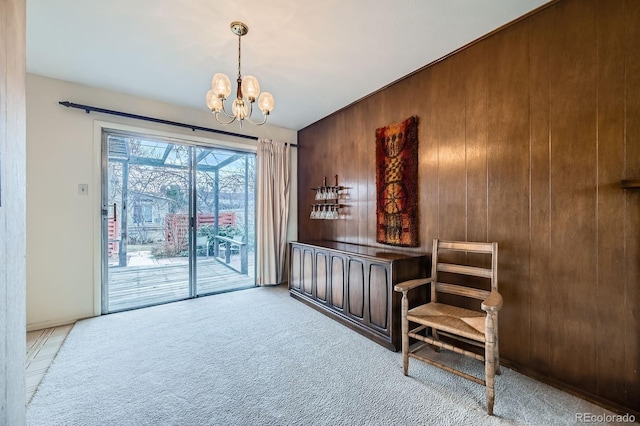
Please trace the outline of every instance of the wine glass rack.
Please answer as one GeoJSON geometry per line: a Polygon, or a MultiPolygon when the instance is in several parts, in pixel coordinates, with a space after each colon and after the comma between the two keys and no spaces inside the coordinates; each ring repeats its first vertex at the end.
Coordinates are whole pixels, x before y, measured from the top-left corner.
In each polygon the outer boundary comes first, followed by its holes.
{"type": "Polygon", "coordinates": [[[310,219],[316,219],[335,220],[340,219],[340,209],[345,206],[340,202],[343,197],[345,187],[338,184],[338,175],[335,175],[335,185],[327,185],[326,177],[323,178],[323,185],[315,188],[311,188],[311,190],[315,191],[315,200],[320,202],[311,205],[312,209],[310,215],[310,219]]]}

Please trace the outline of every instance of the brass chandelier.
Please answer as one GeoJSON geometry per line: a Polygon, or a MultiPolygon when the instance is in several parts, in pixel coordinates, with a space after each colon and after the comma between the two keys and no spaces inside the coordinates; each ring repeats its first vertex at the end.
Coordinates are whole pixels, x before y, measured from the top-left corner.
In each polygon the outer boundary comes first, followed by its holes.
{"type": "Polygon", "coordinates": [[[274,107],[274,99],[270,92],[260,92],[260,86],[257,79],[253,76],[249,75],[242,77],[241,72],[241,37],[248,33],[248,26],[240,21],[235,21],[230,24],[231,31],[238,36],[238,68],[236,97],[233,101],[230,114],[225,107],[225,102],[231,93],[231,83],[229,77],[222,73],[216,73],[212,79],[212,89],[206,93],[206,103],[218,122],[226,125],[238,120],[241,128],[244,119],[255,125],[263,125],[267,120],[268,116],[274,107]],[[254,122],[251,118],[253,111],[253,105],[256,101],[264,119],[254,122]]]}

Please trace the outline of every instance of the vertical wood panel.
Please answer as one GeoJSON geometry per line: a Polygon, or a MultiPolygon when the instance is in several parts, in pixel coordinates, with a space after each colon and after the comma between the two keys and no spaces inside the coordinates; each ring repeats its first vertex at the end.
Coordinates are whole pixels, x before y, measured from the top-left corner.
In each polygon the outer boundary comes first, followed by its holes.
{"type": "Polygon", "coordinates": [[[596,299],[592,296],[597,293],[596,220],[596,102],[595,57],[596,33],[594,1],[580,0],[580,7],[575,7],[577,2],[569,1],[558,4],[551,31],[553,52],[550,57],[550,66],[554,73],[550,86],[551,166],[551,237],[550,278],[552,283],[551,344],[551,373],[556,378],[595,394],[597,390],[594,336],[596,332],[596,299]],[[566,357],[571,353],[571,363],[566,357]]]}
{"type": "MultiPolygon", "coordinates": [[[[304,188],[307,200],[309,197],[309,188],[321,186],[323,177],[326,172],[326,167],[325,163],[326,159],[327,151],[329,147],[324,141],[331,141],[331,129],[335,123],[331,122],[325,122],[323,126],[321,126],[319,130],[320,139],[313,144],[313,156],[315,167],[311,170],[307,170],[309,185],[304,188]]],[[[313,239],[318,238],[324,235],[324,230],[323,221],[317,220],[310,220],[309,223],[313,239]]],[[[309,214],[308,211],[309,207],[307,203],[307,218],[309,214]]],[[[304,154],[304,146],[303,148],[303,156],[304,154]]]]}
{"type": "Polygon", "coordinates": [[[322,127],[319,123],[298,133],[298,143],[299,147],[298,158],[298,239],[317,239],[318,235],[314,232],[316,228],[313,225],[313,221],[309,217],[311,210],[310,204],[315,203],[313,193],[310,188],[318,186],[318,183],[311,179],[317,167],[315,159],[311,168],[308,162],[310,158],[319,158],[318,145],[317,140],[322,140],[322,127]]]}
{"type": "Polygon", "coordinates": [[[436,121],[433,131],[435,137],[438,141],[438,198],[440,207],[438,220],[439,224],[438,235],[441,239],[456,240],[463,240],[466,235],[466,180],[465,157],[465,84],[460,84],[463,79],[464,63],[465,55],[458,55],[438,65],[435,69],[438,108],[433,111],[436,121]]]}
{"type": "MultiPolygon", "coordinates": [[[[350,187],[355,200],[359,200],[360,178],[359,174],[363,166],[361,162],[361,155],[362,147],[353,143],[345,143],[350,140],[355,129],[350,127],[356,124],[348,118],[355,114],[351,111],[342,111],[337,118],[337,125],[330,144],[331,150],[330,173],[327,177],[329,185],[333,185],[335,181],[335,175],[338,174],[338,182],[350,187]]],[[[358,234],[359,203],[352,203],[347,220],[334,220],[328,221],[332,231],[330,239],[354,243],[358,242],[358,234]]]]}
{"type": "Polygon", "coordinates": [[[597,359],[598,393],[609,395],[613,400],[624,401],[624,379],[616,375],[606,375],[609,370],[624,371],[624,328],[615,325],[624,322],[624,310],[613,308],[624,304],[624,247],[617,242],[624,240],[624,193],[620,188],[620,182],[624,176],[624,26],[618,24],[624,20],[624,3],[599,0],[597,4],[598,25],[597,30],[597,66],[598,132],[597,136],[598,150],[598,189],[597,222],[598,253],[597,314],[597,359]]]}
{"type": "Polygon", "coordinates": [[[367,112],[368,112],[367,124],[363,143],[366,148],[368,153],[366,166],[368,171],[366,199],[367,211],[367,227],[366,225],[367,235],[363,240],[368,245],[376,245],[376,239],[377,228],[376,205],[375,150],[375,129],[378,123],[382,122],[383,113],[377,107],[379,98],[376,95],[364,101],[368,104],[367,112]]]}
{"type": "Polygon", "coordinates": [[[531,343],[530,364],[536,366],[537,372],[547,376],[550,371],[550,326],[551,290],[552,284],[548,274],[549,268],[550,238],[550,169],[549,86],[553,74],[549,67],[549,32],[552,24],[547,10],[531,18],[530,27],[530,61],[531,128],[530,215],[530,261],[531,309],[530,320],[531,343]]]}
{"type": "MultiPolygon", "coordinates": [[[[357,214],[354,215],[354,225],[356,229],[356,234],[355,243],[365,245],[368,243],[367,233],[369,210],[368,200],[369,182],[372,168],[370,167],[371,155],[371,150],[368,149],[369,143],[367,136],[370,132],[368,126],[369,102],[363,103],[363,107],[353,111],[350,117],[350,130],[347,135],[348,139],[345,143],[350,143],[358,147],[358,152],[357,163],[358,167],[357,186],[357,196],[353,197],[350,203],[352,205],[357,206],[357,214]]],[[[349,163],[350,159],[343,155],[343,166],[349,163]]]]}
{"type": "MultiPolygon", "coordinates": [[[[337,136],[342,135],[343,127],[343,115],[338,115],[333,122],[326,139],[323,144],[323,154],[325,155],[325,159],[323,162],[323,174],[317,179],[324,184],[326,177],[326,185],[331,185],[333,181],[333,176],[335,173],[335,166],[337,161],[338,161],[332,153],[337,147],[337,136]]],[[[322,235],[327,235],[329,239],[337,239],[337,233],[336,224],[334,221],[326,220],[319,220],[317,226],[324,230],[322,235]]]]}
{"type": "MultiPolygon", "coordinates": [[[[428,81],[419,74],[407,79],[408,86],[405,90],[421,94],[418,96],[413,96],[414,100],[409,104],[414,108],[407,111],[404,117],[414,116],[418,116],[418,162],[417,166],[418,180],[418,185],[416,194],[417,200],[418,227],[417,229],[419,246],[423,247],[430,237],[426,237],[428,227],[426,219],[422,213],[423,207],[428,201],[425,197],[427,196],[423,189],[423,184],[429,178],[426,171],[426,163],[423,157],[425,150],[426,138],[422,133],[426,128],[423,122],[427,120],[427,116],[432,113],[429,102],[430,100],[427,95],[426,82],[428,81]]],[[[404,96],[404,94],[399,95],[404,96]]]]}
{"type": "Polygon", "coordinates": [[[437,120],[435,111],[437,104],[437,89],[436,80],[434,76],[434,68],[429,68],[422,72],[422,83],[419,89],[427,108],[416,113],[418,117],[419,157],[418,171],[419,175],[419,194],[420,204],[418,209],[420,228],[420,243],[422,251],[431,252],[432,241],[438,234],[439,203],[438,198],[438,141],[433,131],[437,120]]]}
{"type": "Polygon", "coordinates": [[[466,208],[467,212],[466,241],[487,241],[487,158],[488,124],[487,108],[489,75],[488,71],[487,42],[482,42],[473,46],[466,51],[465,77],[466,97],[465,129],[466,149],[466,208]]]}
{"type": "MultiPolygon", "coordinates": [[[[465,112],[465,85],[460,83],[464,81],[465,55],[458,55],[450,60],[439,63],[433,69],[436,107],[433,111],[434,119],[432,132],[437,144],[438,183],[436,196],[438,201],[438,225],[437,234],[438,238],[448,240],[464,240],[466,236],[466,191],[465,112]]],[[[438,302],[464,306],[466,300],[462,297],[444,293],[438,295],[438,302]]],[[[455,257],[461,256],[460,252],[450,254],[455,257]]],[[[454,280],[462,277],[453,276],[454,280]]]]}
{"type": "Polygon", "coordinates": [[[529,55],[528,47],[529,37],[528,25],[520,25],[505,29],[490,40],[489,73],[492,77],[489,86],[489,134],[490,146],[488,150],[488,239],[499,243],[499,289],[504,299],[504,305],[500,313],[500,340],[509,344],[501,345],[501,356],[528,365],[530,345],[529,250],[529,110],[529,55]]]}
{"type": "MultiPolygon", "coordinates": [[[[636,190],[632,191],[626,190],[625,195],[625,209],[626,213],[625,228],[625,270],[626,274],[625,287],[625,300],[623,306],[626,318],[624,323],[625,335],[625,369],[624,367],[626,405],[640,411],[640,338],[640,261],[640,191],[636,190]]],[[[640,55],[638,47],[640,40],[640,2],[629,0],[625,1],[625,31],[626,35],[625,50],[625,56],[626,96],[625,100],[626,112],[625,118],[626,126],[626,136],[625,140],[626,162],[625,172],[627,177],[640,179],[640,55]]]]}
{"type": "MultiPolygon", "coordinates": [[[[465,105],[465,141],[466,197],[466,224],[465,241],[487,241],[487,160],[488,120],[487,109],[489,76],[488,71],[487,42],[481,42],[471,47],[465,51],[465,90],[466,94],[465,105]]],[[[481,267],[491,267],[486,256],[475,254],[468,254],[466,261],[469,265],[481,267]]],[[[488,291],[490,286],[486,279],[468,279],[468,284],[488,291]]],[[[467,309],[478,309],[479,301],[467,298],[464,305],[467,309]]]]}

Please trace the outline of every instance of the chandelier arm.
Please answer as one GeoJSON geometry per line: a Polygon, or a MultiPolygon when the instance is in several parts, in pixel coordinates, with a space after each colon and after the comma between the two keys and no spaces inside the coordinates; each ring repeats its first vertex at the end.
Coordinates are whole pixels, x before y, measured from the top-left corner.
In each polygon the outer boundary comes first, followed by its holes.
{"type": "Polygon", "coordinates": [[[265,124],[267,120],[268,116],[266,115],[264,115],[264,117],[262,121],[260,122],[256,122],[250,119],[251,118],[247,118],[245,119],[251,123],[251,124],[259,126],[265,124]]]}
{"type": "Polygon", "coordinates": [[[222,103],[222,111],[226,117],[230,121],[224,121],[220,120],[220,111],[214,112],[215,117],[218,122],[219,123],[224,125],[233,123],[236,119],[236,117],[234,116],[230,116],[224,109],[224,103],[222,103]]]}
{"type": "MultiPolygon", "coordinates": [[[[236,116],[228,113],[225,108],[225,103],[224,100],[221,104],[222,109],[221,110],[228,119],[231,119],[230,123],[233,122],[236,118],[236,116]]],[[[220,112],[219,110],[218,115],[220,112]]]]}
{"type": "MultiPolygon", "coordinates": [[[[248,113],[247,117],[245,118],[249,119],[251,118],[253,111],[253,102],[249,102],[248,113]]],[[[252,121],[250,120],[249,120],[250,122],[252,121]]]]}
{"type": "Polygon", "coordinates": [[[261,122],[257,122],[251,119],[252,115],[252,108],[253,104],[251,101],[250,106],[249,113],[247,117],[245,119],[254,125],[262,125],[266,123],[268,116],[268,114],[263,114],[263,119],[261,122]]]}
{"type": "Polygon", "coordinates": [[[234,117],[228,121],[221,121],[219,118],[219,112],[217,112],[213,114],[218,122],[219,123],[225,125],[233,123],[236,119],[235,117],[234,117]]]}

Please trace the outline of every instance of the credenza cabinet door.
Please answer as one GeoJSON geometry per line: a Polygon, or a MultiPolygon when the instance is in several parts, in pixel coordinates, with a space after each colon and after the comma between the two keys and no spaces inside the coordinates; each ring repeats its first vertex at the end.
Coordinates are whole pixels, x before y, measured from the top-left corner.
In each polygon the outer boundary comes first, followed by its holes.
{"type": "Polygon", "coordinates": [[[329,280],[330,275],[329,272],[329,254],[325,252],[316,252],[315,256],[316,264],[316,277],[315,296],[320,302],[326,303],[328,298],[329,280]]]}
{"type": "Polygon", "coordinates": [[[345,292],[346,285],[345,274],[346,269],[345,264],[345,257],[340,255],[331,254],[331,261],[330,296],[330,303],[332,308],[340,312],[344,312],[345,292]]]}
{"type": "Polygon", "coordinates": [[[365,321],[365,315],[366,298],[365,291],[365,262],[361,260],[350,258],[348,262],[348,281],[347,285],[348,291],[348,304],[350,316],[359,321],[365,321]]]}
{"type": "Polygon", "coordinates": [[[391,315],[391,297],[394,291],[391,287],[389,266],[385,264],[373,263],[368,263],[368,295],[367,299],[369,316],[368,321],[369,325],[385,333],[389,333],[389,322],[391,315]]]}
{"type": "Polygon", "coordinates": [[[313,284],[314,270],[313,266],[314,260],[314,254],[313,250],[304,248],[302,251],[302,291],[309,296],[313,296],[313,284]]]}
{"type": "Polygon", "coordinates": [[[301,291],[302,285],[302,248],[298,246],[291,246],[291,257],[290,284],[290,288],[297,291],[301,291]]]}

